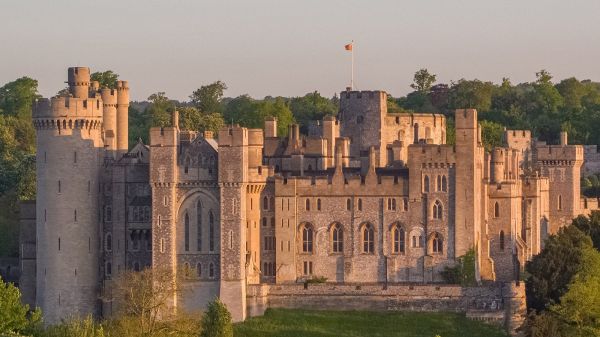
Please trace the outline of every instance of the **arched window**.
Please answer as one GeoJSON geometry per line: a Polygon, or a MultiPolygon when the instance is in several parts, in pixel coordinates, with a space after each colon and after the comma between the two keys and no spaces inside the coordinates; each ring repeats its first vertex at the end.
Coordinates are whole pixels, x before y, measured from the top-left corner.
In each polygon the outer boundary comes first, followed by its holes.
{"type": "Polygon", "coordinates": [[[133,267],[134,271],[139,272],[140,270],[140,266],[138,262],[134,262],[133,267]]]}
{"type": "Polygon", "coordinates": [[[214,251],[215,247],[215,235],[214,220],[214,216],[212,210],[210,210],[209,213],[209,251],[214,251]]]}
{"type": "Polygon", "coordinates": [[[429,186],[430,186],[429,182],[429,178],[426,174],[423,181],[423,191],[425,192],[429,192],[429,186]]]}
{"type": "Polygon", "coordinates": [[[392,199],[391,200],[392,206],[392,210],[394,210],[395,212],[396,208],[396,199],[394,198],[392,199]]]}
{"type": "Polygon", "coordinates": [[[190,162],[190,158],[188,157],[186,157],[184,165],[184,173],[187,174],[188,174],[190,162]]]}
{"type": "Polygon", "coordinates": [[[505,236],[504,231],[501,230],[499,235],[499,239],[500,249],[501,250],[503,251],[505,248],[505,236]]]}
{"type": "Polygon", "coordinates": [[[305,253],[312,253],[313,251],[313,230],[311,225],[307,224],[305,224],[302,229],[302,251],[305,253]]]}
{"type": "Polygon", "coordinates": [[[267,196],[264,196],[263,199],[263,210],[268,210],[269,208],[269,201],[267,196]]]}
{"type": "Polygon", "coordinates": [[[433,218],[436,219],[441,220],[443,217],[443,208],[442,203],[438,200],[436,200],[433,206],[433,218]]]}
{"type": "Polygon", "coordinates": [[[346,207],[349,212],[352,208],[352,202],[350,198],[348,198],[346,202],[346,207]]]}
{"type": "Polygon", "coordinates": [[[110,278],[112,274],[112,264],[109,262],[107,262],[106,265],[105,274],[106,278],[110,278]]]}
{"type": "Polygon", "coordinates": [[[214,278],[215,276],[214,264],[212,263],[213,262],[209,263],[209,278],[214,278]]]}
{"type": "Polygon", "coordinates": [[[413,142],[414,144],[418,144],[419,140],[419,126],[416,122],[413,127],[413,134],[414,138],[413,142]]]}
{"type": "Polygon", "coordinates": [[[447,192],[447,179],[445,175],[443,176],[442,177],[442,190],[443,192],[447,192]]]}
{"type": "Polygon", "coordinates": [[[108,252],[112,251],[112,235],[111,233],[107,233],[106,235],[105,244],[105,248],[108,252]]]}
{"type": "Polygon", "coordinates": [[[186,279],[190,277],[191,272],[190,271],[190,264],[187,262],[185,262],[183,268],[183,272],[184,276],[186,279]]]}
{"type": "Polygon", "coordinates": [[[495,202],[494,207],[494,217],[496,218],[500,217],[500,212],[499,203],[497,202],[495,202]]]}
{"type": "Polygon", "coordinates": [[[408,211],[408,198],[403,198],[403,209],[404,211],[408,211]]]}
{"type": "Polygon", "coordinates": [[[321,199],[317,199],[317,210],[320,211],[321,211],[322,207],[321,199]]]}
{"type": "Polygon", "coordinates": [[[268,218],[264,217],[262,219],[262,226],[265,227],[267,226],[267,219],[268,218]]]}
{"type": "Polygon", "coordinates": [[[441,191],[442,189],[442,179],[440,175],[438,175],[437,178],[437,182],[436,187],[437,191],[441,191]]]}
{"type": "Polygon", "coordinates": [[[400,253],[404,253],[405,251],[405,232],[403,228],[397,225],[393,227],[392,232],[393,245],[392,246],[392,252],[397,254],[400,253]]]}
{"type": "Polygon", "coordinates": [[[202,203],[199,199],[196,204],[197,222],[197,251],[201,251],[202,249],[202,226],[203,228],[202,221],[203,221],[202,214],[203,208],[202,203]]]}
{"type": "Polygon", "coordinates": [[[342,253],[343,251],[343,231],[342,226],[338,223],[333,226],[332,227],[332,251],[335,253],[342,253]]]}
{"type": "Polygon", "coordinates": [[[306,199],[305,203],[305,207],[306,211],[310,211],[310,199],[306,199]]]}
{"type": "Polygon", "coordinates": [[[433,253],[442,254],[443,252],[443,240],[440,234],[439,233],[435,233],[433,236],[432,241],[432,251],[433,253]]]}
{"type": "Polygon", "coordinates": [[[374,230],[372,225],[370,224],[366,224],[363,228],[362,232],[363,246],[363,253],[372,254],[374,253],[374,230]]]}
{"type": "Polygon", "coordinates": [[[557,201],[557,208],[558,210],[562,210],[562,195],[559,195],[557,201]]]}
{"type": "Polygon", "coordinates": [[[358,201],[358,210],[361,211],[362,211],[362,199],[359,198],[358,201]]]}
{"type": "Polygon", "coordinates": [[[202,277],[202,264],[200,263],[199,262],[196,266],[196,270],[197,276],[198,278],[202,277]]]}
{"type": "Polygon", "coordinates": [[[184,247],[185,251],[189,251],[189,225],[190,227],[189,220],[189,215],[186,213],[184,217],[184,247]]]}

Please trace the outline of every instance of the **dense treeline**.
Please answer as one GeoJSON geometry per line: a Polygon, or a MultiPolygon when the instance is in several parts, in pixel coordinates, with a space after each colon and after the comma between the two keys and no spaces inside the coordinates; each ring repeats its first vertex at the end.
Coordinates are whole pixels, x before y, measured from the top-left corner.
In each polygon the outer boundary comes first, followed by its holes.
{"type": "MultiPolygon", "coordinates": [[[[499,84],[477,80],[462,79],[448,84],[436,83],[436,76],[423,69],[415,73],[412,92],[400,98],[388,97],[388,112],[438,112],[448,115],[448,142],[453,143],[453,109],[469,107],[478,109],[483,130],[484,144],[489,148],[500,144],[504,127],[515,129],[531,129],[535,137],[555,144],[560,130],[569,131],[571,143],[588,144],[600,144],[600,133],[594,131],[600,124],[600,83],[569,78],[554,84],[550,74],[543,70],[537,73],[537,81],[514,85],[506,78],[499,84]]],[[[171,124],[171,112],[176,108],[180,113],[180,125],[181,129],[217,132],[224,124],[235,123],[249,127],[263,127],[265,117],[278,117],[278,133],[286,136],[290,124],[299,123],[302,131],[307,133],[310,122],[338,112],[339,100],[337,96],[328,99],[316,91],[299,97],[268,97],[256,99],[246,95],[230,98],[225,96],[227,85],[220,81],[201,86],[191,93],[187,102],[172,101],[163,91],[152,94],[145,102],[133,102],[130,107],[130,147],[140,139],[148,144],[148,131],[151,126],[165,126],[171,124]]],[[[31,112],[32,102],[39,97],[36,80],[24,77],[0,86],[0,206],[0,256],[17,255],[17,200],[35,199],[35,133],[31,124],[31,112]]],[[[102,87],[114,87],[119,75],[109,70],[92,74],[92,79],[99,81],[102,87]]],[[[62,89],[57,95],[68,95],[68,90],[62,89]]]]}
{"type": "Polygon", "coordinates": [[[600,144],[600,134],[596,130],[600,124],[600,83],[585,80],[581,81],[573,77],[565,79],[557,83],[553,83],[551,74],[543,69],[536,74],[536,81],[514,85],[505,77],[500,84],[476,80],[463,79],[449,84],[435,83],[436,76],[421,68],[415,75],[412,87],[416,90],[404,97],[390,100],[396,109],[420,112],[441,112],[451,117],[453,109],[469,107],[478,109],[488,147],[500,144],[503,127],[511,129],[531,129],[534,136],[549,143],[558,143],[559,131],[569,132],[569,142],[576,144],[600,144]]]}

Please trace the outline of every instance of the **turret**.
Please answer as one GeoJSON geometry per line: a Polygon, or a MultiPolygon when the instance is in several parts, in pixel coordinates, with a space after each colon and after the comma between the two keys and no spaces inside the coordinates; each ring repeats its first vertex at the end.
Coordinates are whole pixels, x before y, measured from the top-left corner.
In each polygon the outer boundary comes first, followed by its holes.
{"type": "Polygon", "coordinates": [[[72,96],[78,98],[87,99],[89,96],[90,76],[90,72],[89,68],[85,67],[69,67],[68,70],[68,80],[69,90],[72,96]]]}
{"type": "Polygon", "coordinates": [[[129,89],[127,81],[118,81],[117,84],[117,150],[121,153],[126,153],[128,150],[128,120],[129,98],[129,89]]]}
{"type": "Polygon", "coordinates": [[[505,160],[504,149],[500,148],[494,148],[492,152],[491,163],[491,182],[498,184],[502,183],[505,173],[505,160]]]}
{"type": "Polygon", "coordinates": [[[70,91],[74,97],[58,97],[38,100],[34,106],[33,123],[36,130],[37,150],[36,160],[37,200],[36,205],[37,261],[36,305],[42,309],[45,323],[52,324],[76,316],[94,315],[98,313],[97,306],[100,280],[98,271],[99,253],[99,202],[100,170],[103,156],[102,123],[102,101],[99,97],[88,98],[89,68],[69,68],[68,74],[70,91]]]}
{"type": "Polygon", "coordinates": [[[278,121],[276,117],[267,117],[265,120],[264,137],[266,138],[270,138],[277,137],[277,121],[278,121]]]}
{"type": "Polygon", "coordinates": [[[103,103],[103,119],[105,134],[105,139],[111,138],[110,142],[106,141],[107,150],[113,151],[117,149],[117,144],[115,143],[117,135],[117,90],[108,88],[104,88],[100,91],[103,103]]]}

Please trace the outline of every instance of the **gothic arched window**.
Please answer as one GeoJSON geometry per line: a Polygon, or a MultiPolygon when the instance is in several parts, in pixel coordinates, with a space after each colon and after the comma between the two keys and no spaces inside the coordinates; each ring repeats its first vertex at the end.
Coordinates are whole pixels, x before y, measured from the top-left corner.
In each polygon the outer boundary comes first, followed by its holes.
{"type": "Polygon", "coordinates": [[[425,192],[429,192],[430,183],[429,178],[426,174],[423,181],[423,191],[425,192]]]}
{"type": "Polygon", "coordinates": [[[215,235],[214,216],[212,210],[210,210],[209,213],[209,251],[214,251],[215,247],[215,235]]]}
{"type": "Polygon", "coordinates": [[[202,203],[199,199],[196,204],[197,222],[197,251],[201,251],[202,249],[202,226],[203,228],[202,221],[203,221],[202,216],[202,212],[203,206],[202,208],[202,203]]]}
{"type": "Polygon", "coordinates": [[[332,227],[332,251],[335,253],[342,253],[343,251],[343,231],[342,226],[338,223],[333,226],[332,227]]]}
{"type": "Polygon", "coordinates": [[[185,251],[189,251],[189,225],[190,227],[189,221],[189,217],[188,213],[186,213],[184,219],[184,246],[185,251]]]}
{"type": "Polygon", "coordinates": [[[432,239],[432,251],[433,253],[442,254],[443,252],[443,240],[440,234],[439,233],[435,233],[432,239]]]}
{"type": "Polygon", "coordinates": [[[499,238],[500,251],[505,249],[505,236],[504,231],[500,231],[499,238]]]}
{"type": "Polygon", "coordinates": [[[313,229],[311,225],[309,224],[305,224],[302,228],[302,252],[307,253],[312,253],[313,251],[313,229]]]}
{"type": "Polygon", "coordinates": [[[439,220],[443,218],[443,207],[442,203],[438,200],[436,200],[433,206],[433,218],[439,220]]]}
{"type": "Polygon", "coordinates": [[[363,253],[372,254],[374,253],[374,229],[372,225],[370,224],[365,224],[362,230],[362,240],[363,245],[362,249],[363,253]]]}
{"type": "Polygon", "coordinates": [[[447,190],[447,179],[445,175],[443,176],[442,177],[442,190],[443,192],[447,192],[448,188],[447,190]]]}
{"type": "Polygon", "coordinates": [[[500,217],[500,212],[499,203],[497,202],[495,202],[494,207],[494,217],[496,218],[500,217]]]}
{"type": "Polygon", "coordinates": [[[392,252],[397,254],[398,253],[404,253],[405,251],[405,230],[401,227],[397,225],[395,225],[392,230],[392,240],[393,238],[392,252]]]}

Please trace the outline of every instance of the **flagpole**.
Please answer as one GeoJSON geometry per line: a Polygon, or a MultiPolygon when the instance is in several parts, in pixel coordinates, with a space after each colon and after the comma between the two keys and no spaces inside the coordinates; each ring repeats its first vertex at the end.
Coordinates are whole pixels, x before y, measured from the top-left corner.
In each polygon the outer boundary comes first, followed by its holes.
{"type": "Polygon", "coordinates": [[[350,85],[352,91],[354,88],[354,40],[352,40],[351,45],[351,87],[350,85]]]}

